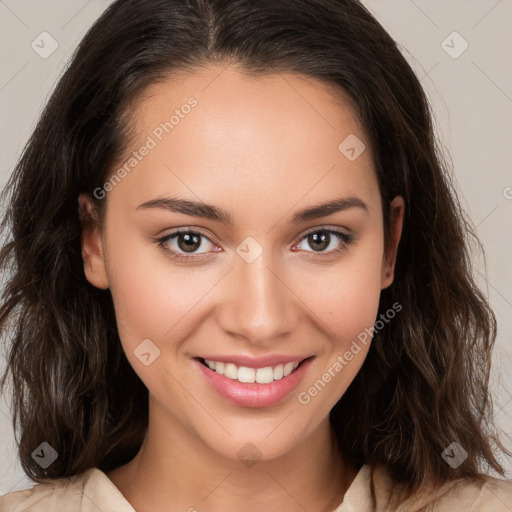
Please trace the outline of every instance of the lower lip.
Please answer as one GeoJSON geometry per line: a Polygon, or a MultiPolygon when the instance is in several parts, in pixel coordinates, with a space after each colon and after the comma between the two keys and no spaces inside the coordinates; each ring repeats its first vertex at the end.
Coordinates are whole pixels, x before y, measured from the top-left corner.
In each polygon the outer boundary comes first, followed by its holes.
{"type": "Polygon", "coordinates": [[[290,394],[297,387],[307,370],[313,359],[309,358],[299,365],[299,367],[287,376],[267,384],[253,383],[242,383],[237,380],[230,379],[210,369],[204,365],[197,359],[194,360],[202,373],[210,384],[218,393],[229,401],[239,406],[256,408],[267,407],[278,403],[290,394]]]}

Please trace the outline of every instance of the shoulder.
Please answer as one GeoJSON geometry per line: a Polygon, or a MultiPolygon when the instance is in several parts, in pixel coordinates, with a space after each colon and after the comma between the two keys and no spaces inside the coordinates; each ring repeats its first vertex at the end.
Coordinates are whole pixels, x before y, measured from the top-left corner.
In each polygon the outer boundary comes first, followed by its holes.
{"type": "Polygon", "coordinates": [[[27,489],[13,492],[0,496],[0,511],[5,512],[47,512],[51,510],[53,512],[81,510],[81,505],[84,495],[84,488],[87,482],[94,473],[99,470],[93,468],[83,473],[69,477],[61,478],[52,480],[48,479],[27,489]]]}
{"type": "MultiPolygon", "coordinates": [[[[440,512],[512,512],[512,482],[485,475],[480,475],[480,479],[465,478],[451,481],[440,486],[426,485],[416,494],[402,502],[395,512],[429,512],[433,511],[440,512]]],[[[396,490],[400,495],[400,486],[394,483],[386,469],[380,467],[372,474],[372,490],[376,500],[376,510],[387,510],[388,499],[396,490]]]]}
{"type": "Polygon", "coordinates": [[[487,476],[484,481],[460,480],[456,482],[445,491],[441,493],[436,502],[439,512],[457,511],[486,512],[490,511],[495,512],[512,512],[512,482],[487,476]]]}

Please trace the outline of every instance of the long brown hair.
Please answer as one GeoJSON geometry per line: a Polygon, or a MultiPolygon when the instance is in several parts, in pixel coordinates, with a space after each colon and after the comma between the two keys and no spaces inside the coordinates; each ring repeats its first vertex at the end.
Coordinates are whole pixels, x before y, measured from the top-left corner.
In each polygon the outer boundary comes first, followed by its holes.
{"type": "Polygon", "coordinates": [[[441,482],[476,475],[491,468],[505,474],[493,453],[494,444],[504,451],[492,422],[492,404],[487,387],[496,326],[494,314],[473,280],[469,255],[470,244],[480,245],[459,203],[433,131],[429,105],[420,83],[388,33],[357,0],[119,0],[112,3],[84,37],[50,99],[2,195],[7,207],[2,226],[6,239],[0,254],[5,283],[0,308],[0,324],[5,340],[9,364],[0,384],[13,377],[13,426],[19,429],[19,456],[24,471],[35,481],[80,473],[94,466],[106,471],[129,461],[139,451],[148,423],[148,391],[128,363],[120,343],[110,291],[95,288],[85,279],[80,240],[82,225],[76,201],[80,192],[91,193],[101,214],[108,199],[96,199],[92,193],[104,183],[129,141],[130,108],[146,87],[175,73],[221,62],[234,63],[253,75],[290,72],[313,77],[350,98],[370,143],[382,197],[385,231],[389,239],[388,205],[397,194],[404,197],[406,205],[403,233],[398,253],[394,284],[381,294],[379,315],[398,303],[403,311],[376,333],[364,365],[330,415],[340,449],[354,464],[386,465],[397,482],[403,482],[412,493],[427,476],[441,482]],[[44,441],[59,453],[57,460],[44,470],[30,455],[44,441]],[[440,455],[455,440],[469,455],[458,468],[451,468],[440,455]]]}

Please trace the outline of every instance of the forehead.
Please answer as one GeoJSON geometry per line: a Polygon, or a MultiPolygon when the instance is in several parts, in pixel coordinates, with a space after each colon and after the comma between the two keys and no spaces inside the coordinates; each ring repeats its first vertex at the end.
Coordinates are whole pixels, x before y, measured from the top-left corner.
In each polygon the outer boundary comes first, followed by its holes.
{"type": "MultiPolygon", "coordinates": [[[[277,133],[287,137],[285,142],[289,143],[302,137],[315,138],[318,134],[323,138],[334,135],[334,140],[345,133],[357,133],[361,138],[365,137],[356,112],[357,107],[347,93],[340,88],[311,77],[293,73],[269,73],[256,75],[240,68],[213,65],[206,68],[199,68],[192,72],[180,72],[147,87],[139,97],[129,113],[134,127],[139,134],[154,131],[162,121],[170,120],[173,113],[180,114],[189,99],[194,97],[199,107],[194,109],[194,118],[199,117],[203,128],[211,127],[222,136],[220,130],[223,126],[236,125],[240,136],[257,131],[261,140],[266,132],[271,136],[277,133]]],[[[175,136],[185,129],[174,129],[184,116],[172,121],[172,131],[175,136]]],[[[196,127],[193,119],[188,122],[196,127]]]]}
{"type": "Polygon", "coordinates": [[[376,181],[369,143],[357,117],[354,107],[347,95],[313,78],[291,73],[279,73],[251,76],[239,69],[223,66],[214,66],[172,76],[147,88],[134,104],[130,112],[130,122],[135,136],[116,168],[126,164],[131,157],[130,175],[116,187],[115,195],[125,188],[125,198],[135,200],[147,199],[170,190],[189,195],[193,193],[202,198],[213,188],[227,198],[254,193],[284,193],[296,201],[308,194],[322,194],[335,188],[347,193],[367,195],[375,191],[376,181]],[[133,152],[145,147],[151,148],[134,162],[133,152]],[[347,151],[355,148],[357,158],[347,151]]]}

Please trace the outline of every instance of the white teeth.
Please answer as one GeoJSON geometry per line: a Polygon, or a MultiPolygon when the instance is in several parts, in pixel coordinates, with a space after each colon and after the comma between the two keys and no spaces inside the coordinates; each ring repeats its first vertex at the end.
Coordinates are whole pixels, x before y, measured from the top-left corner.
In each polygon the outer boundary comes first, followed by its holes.
{"type": "Polygon", "coordinates": [[[278,380],[284,377],[284,366],[285,365],[281,364],[277,366],[276,366],[273,371],[273,376],[274,380],[278,380]]]}
{"type": "Polygon", "coordinates": [[[229,378],[235,380],[239,379],[238,378],[238,369],[235,364],[227,363],[225,365],[224,371],[224,375],[229,378]]]}
{"type": "Polygon", "coordinates": [[[283,374],[285,377],[290,374],[293,370],[294,368],[294,364],[290,362],[291,363],[287,363],[284,367],[283,374]]]}
{"type": "Polygon", "coordinates": [[[298,367],[299,362],[292,363],[280,364],[274,367],[266,367],[256,369],[242,366],[238,367],[234,364],[230,363],[218,362],[205,359],[204,361],[210,369],[233,380],[237,380],[243,383],[259,383],[264,384],[273,382],[275,380],[279,380],[287,376],[298,367]]]}
{"type": "Polygon", "coordinates": [[[247,383],[254,383],[255,381],[256,370],[253,368],[243,367],[239,367],[238,370],[238,379],[240,382],[247,383]]]}
{"type": "Polygon", "coordinates": [[[257,383],[261,383],[263,384],[273,382],[274,378],[274,373],[272,367],[267,367],[263,368],[257,369],[255,379],[257,383]]]}

